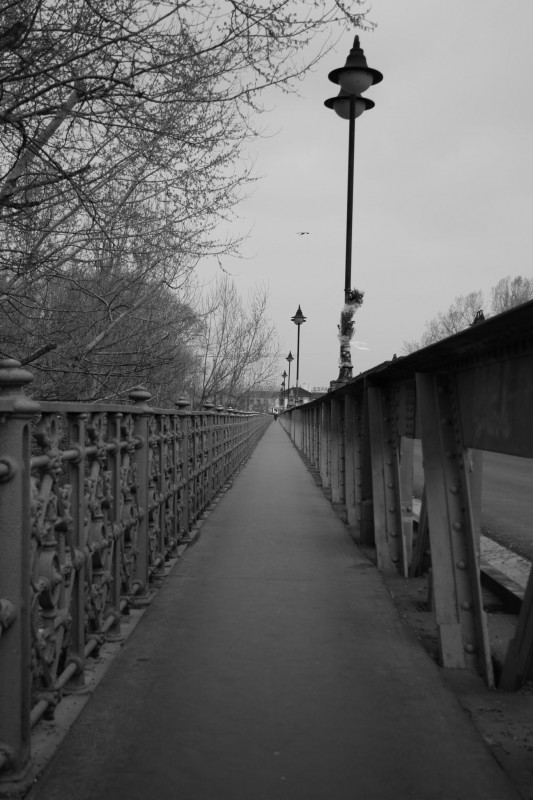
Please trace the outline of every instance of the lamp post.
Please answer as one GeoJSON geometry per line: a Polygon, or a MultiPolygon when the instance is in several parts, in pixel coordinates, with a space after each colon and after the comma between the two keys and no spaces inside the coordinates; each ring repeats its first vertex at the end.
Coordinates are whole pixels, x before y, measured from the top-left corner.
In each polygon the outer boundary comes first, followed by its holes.
{"type": "Polygon", "coordinates": [[[339,382],[344,382],[352,377],[350,342],[354,328],[353,318],[356,308],[361,305],[363,296],[361,292],[351,288],[353,208],[354,157],[355,119],[365,111],[374,108],[375,102],[360,95],[371,86],[382,81],[383,75],[378,70],[368,67],[364,53],[360,46],[359,37],[355,35],[354,44],[347,58],[345,65],[330,72],[327,78],[340,86],[340,92],[336,97],[327,99],[325,105],[336,112],[340,117],[349,120],[348,166],[347,215],[344,294],[345,304],[342,314],[339,336],[341,343],[339,382]]]}
{"type": "Polygon", "coordinates": [[[288,362],[288,367],[289,371],[288,374],[288,380],[287,401],[287,407],[289,407],[290,401],[290,375],[291,363],[294,359],[290,350],[289,353],[286,359],[288,362]]]}
{"type": "Polygon", "coordinates": [[[297,362],[296,385],[296,403],[299,404],[299,362],[300,340],[300,328],[302,324],[306,322],[306,317],[302,314],[300,304],[296,313],[291,319],[292,322],[297,325],[298,332],[297,337],[297,362]]]}
{"type": "Polygon", "coordinates": [[[284,399],[285,391],[285,380],[287,374],[285,370],[282,374],[282,381],[280,385],[279,403],[278,404],[279,410],[284,409],[285,405],[285,397],[284,399]]]}

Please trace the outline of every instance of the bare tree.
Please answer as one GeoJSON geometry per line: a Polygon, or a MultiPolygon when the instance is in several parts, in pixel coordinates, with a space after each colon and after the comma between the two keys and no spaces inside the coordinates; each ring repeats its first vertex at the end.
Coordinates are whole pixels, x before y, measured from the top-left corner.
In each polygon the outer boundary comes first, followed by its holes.
{"type": "Polygon", "coordinates": [[[198,383],[195,387],[195,404],[200,408],[205,400],[215,400],[227,405],[235,404],[247,392],[271,379],[277,367],[278,343],[274,327],[267,316],[267,292],[262,286],[251,292],[246,305],[239,296],[234,283],[227,275],[218,280],[210,292],[202,300],[202,324],[198,342],[198,350],[202,363],[202,368],[198,383]]]}
{"type": "Polygon", "coordinates": [[[509,276],[501,279],[491,290],[492,306],[492,313],[497,314],[533,299],[533,278],[527,278],[520,276],[513,278],[509,276]]]}
{"type": "MultiPolygon", "coordinates": [[[[273,84],[291,91],[300,76],[327,51],[329,41],[310,60],[303,51],[317,33],[338,23],[366,27],[363,1],[319,0],[303,7],[299,0],[278,0],[263,5],[247,0],[20,0],[0,0],[0,279],[0,298],[2,349],[38,369],[44,395],[57,397],[59,391],[95,399],[120,393],[128,381],[146,372],[141,341],[148,319],[159,329],[154,300],[165,296],[173,312],[184,306],[179,293],[200,259],[208,254],[237,253],[239,239],[218,233],[252,177],[242,147],[253,133],[262,89],[273,84]]],[[[221,382],[233,397],[242,382],[254,380],[252,366],[267,363],[254,355],[254,338],[221,382]]],[[[256,318],[264,319],[264,310],[255,309],[256,318]]]]}
{"type": "Polygon", "coordinates": [[[193,308],[176,292],[148,274],[134,274],[117,266],[112,270],[72,271],[61,279],[49,280],[35,290],[42,300],[42,311],[37,315],[35,302],[31,314],[13,321],[8,316],[3,316],[1,329],[4,355],[14,356],[32,366],[34,374],[34,392],[40,399],[101,401],[119,398],[138,383],[148,383],[161,402],[172,403],[181,392],[184,381],[197,366],[194,344],[199,319],[193,308]],[[25,329],[26,336],[22,338],[19,333],[25,329]]]}
{"type": "Polygon", "coordinates": [[[473,323],[477,313],[486,311],[482,292],[478,291],[456,297],[454,302],[446,312],[440,312],[435,318],[425,323],[425,329],[420,341],[404,342],[403,348],[408,354],[454,334],[464,329],[473,323]]]}
{"type": "Polygon", "coordinates": [[[281,0],[263,5],[247,0],[188,0],[154,3],[147,0],[10,0],[1,0],[0,48],[3,56],[0,78],[2,93],[0,116],[4,129],[0,151],[0,204],[13,213],[39,202],[32,192],[46,185],[48,202],[57,200],[66,185],[77,185],[82,196],[100,179],[102,163],[107,170],[110,150],[123,164],[137,147],[137,136],[146,132],[160,137],[160,153],[170,154],[175,146],[187,153],[186,164],[196,161],[195,154],[219,148],[220,142],[239,141],[250,128],[250,109],[257,110],[257,95],[263,87],[275,84],[287,86],[310,66],[298,56],[318,30],[338,22],[363,27],[362,0],[355,0],[356,13],[339,0],[318,0],[305,9],[295,0],[281,0]]]}
{"type": "Polygon", "coordinates": [[[491,290],[492,303],[490,310],[481,290],[457,297],[446,312],[441,312],[434,318],[426,323],[424,333],[419,341],[406,341],[403,345],[404,353],[410,353],[461,331],[478,321],[480,317],[484,319],[493,314],[497,314],[521,304],[533,298],[533,279],[520,276],[513,278],[509,276],[500,280],[491,290]]]}

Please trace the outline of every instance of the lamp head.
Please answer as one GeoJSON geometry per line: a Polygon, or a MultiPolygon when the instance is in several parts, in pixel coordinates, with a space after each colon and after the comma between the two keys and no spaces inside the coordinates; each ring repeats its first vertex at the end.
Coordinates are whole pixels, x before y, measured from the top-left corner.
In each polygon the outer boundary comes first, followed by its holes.
{"type": "Polygon", "coordinates": [[[365,91],[372,85],[380,82],[384,79],[382,73],[375,69],[368,67],[364,53],[360,46],[359,37],[355,35],[354,44],[346,60],[345,66],[332,70],[327,77],[333,82],[340,85],[341,88],[345,93],[359,95],[365,91]]]}
{"type": "Polygon", "coordinates": [[[291,319],[298,327],[306,321],[306,317],[302,313],[300,305],[299,305],[296,313],[291,319]]]}
{"type": "Polygon", "coordinates": [[[368,98],[348,94],[341,89],[338,96],[334,98],[328,98],[324,103],[325,106],[335,111],[341,118],[349,120],[351,112],[351,104],[354,103],[354,118],[359,117],[364,111],[372,109],[375,105],[374,101],[368,98]]]}

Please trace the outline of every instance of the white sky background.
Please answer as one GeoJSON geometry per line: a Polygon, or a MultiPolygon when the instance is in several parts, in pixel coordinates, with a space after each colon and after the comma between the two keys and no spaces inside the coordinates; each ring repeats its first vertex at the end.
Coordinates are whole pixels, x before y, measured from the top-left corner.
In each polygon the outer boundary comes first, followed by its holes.
{"type": "MultiPolygon", "coordinates": [[[[448,308],[456,296],[482,289],[490,301],[490,288],[506,275],[533,277],[533,1],[522,0],[373,0],[369,18],[378,24],[375,32],[344,33],[337,47],[299,87],[299,97],[270,90],[263,100],[271,110],[259,123],[270,135],[251,144],[259,177],[251,197],[239,204],[240,227],[252,229],[243,251],[246,259],[224,261],[243,296],[256,284],[266,283],[270,296],[270,316],[277,326],[282,348],[279,369],[279,383],[289,348],[296,357],[296,327],[290,320],[300,304],[308,321],[301,327],[300,384],[325,387],[337,377],[339,349],[337,327],[343,302],[348,141],[348,124],[322,103],[339,91],[326,77],[330,70],[343,65],[357,33],[369,65],[384,73],[384,81],[365,92],[377,105],[356,121],[352,286],[365,292],[364,304],[357,313],[354,340],[366,342],[369,350],[353,349],[354,375],[402,353],[404,340],[420,339],[426,321],[448,308]]],[[[293,361],[290,383],[294,384],[296,365],[293,361]]]]}

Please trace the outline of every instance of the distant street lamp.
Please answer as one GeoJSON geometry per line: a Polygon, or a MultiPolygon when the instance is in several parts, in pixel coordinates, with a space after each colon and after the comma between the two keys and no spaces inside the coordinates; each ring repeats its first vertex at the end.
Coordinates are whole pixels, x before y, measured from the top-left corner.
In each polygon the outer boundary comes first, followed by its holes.
{"type": "Polygon", "coordinates": [[[285,407],[285,381],[287,374],[285,370],[282,374],[282,379],[280,391],[279,401],[278,405],[281,410],[285,407]]]}
{"type": "Polygon", "coordinates": [[[287,407],[289,406],[290,402],[290,377],[291,363],[294,359],[290,350],[289,353],[286,359],[288,362],[288,366],[289,370],[288,375],[288,380],[287,401],[287,407]]]}
{"type": "Polygon", "coordinates": [[[297,362],[296,385],[296,403],[299,404],[299,363],[300,341],[300,328],[303,323],[305,323],[307,318],[303,314],[299,305],[296,313],[291,319],[295,325],[297,325],[298,332],[297,337],[297,362]]]}
{"type": "Polygon", "coordinates": [[[381,72],[368,67],[364,53],[360,46],[359,37],[355,35],[354,44],[347,58],[345,65],[330,72],[328,78],[341,87],[338,97],[326,99],[325,105],[336,112],[341,118],[349,120],[348,179],[345,271],[344,293],[345,307],[342,314],[339,336],[341,343],[339,382],[345,382],[352,377],[350,342],[354,328],[353,318],[356,308],[362,304],[362,293],[351,288],[353,205],[355,119],[365,111],[374,108],[375,102],[360,95],[370,87],[382,81],[383,77],[381,72]]]}

